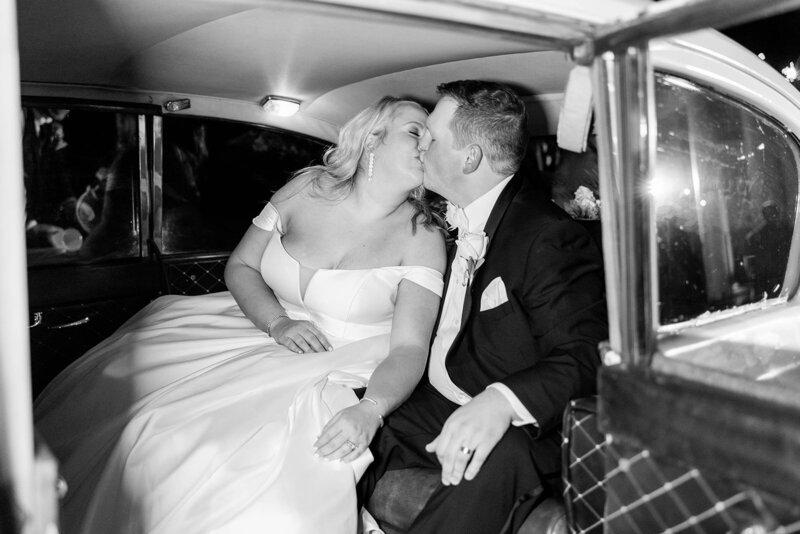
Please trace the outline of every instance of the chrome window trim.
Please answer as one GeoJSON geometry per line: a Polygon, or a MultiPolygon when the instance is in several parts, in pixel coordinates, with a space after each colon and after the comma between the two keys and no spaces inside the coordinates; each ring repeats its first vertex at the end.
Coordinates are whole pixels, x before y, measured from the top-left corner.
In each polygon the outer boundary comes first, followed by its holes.
{"type": "Polygon", "coordinates": [[[152,214],[152,238],[156,251],[149,250],[150,253],[160,253],[163,249],[163,230],[162,226],[163,222],[163,120],[161,116],[153,116],[152,138],[153,156],[151,174],[152,172],[152,196],[150,197],[152,214]]]}
{"type": "Polygon", "coordinates": [[[607,52],[595,60],[593,70],[597,101],[605,104],[597,106],[598,158],[601,197],[604,201],[602,233],[606,262],[606,292],[608,300],[610,348],[622,357],[621,364],[649,365],[656,347],[655,321],[658,301],[655,255],[655,221],[650,195],[644,193],[652,177],[656,145],[654,82],[647,43],[639,46],[632,46],[619,53],[607,52]]]}
{"type": "Polygon", "coordinates": [[[156,106],[133,102],[129,104],[101,99],[91,99],[68,96],[28,94],[24,91],[21,97],[21,105],[31,107],[49,107],[66,108],[78,110],[92,110],[104,112],[123,113],[143,115],[151,115],[160,112],[160,107],[156,106]]]}
{"type": "Polygon", "coordinates": [[[131,213],[138,214],[134,219],[133,223],[134,231],[139,235],[140,257],[147,257],[149,248],[148,241],[150,226],[149,222],[150,206],[149,183],[149,167],[147,125],[147,121],[145,115],[139,113],[138,118],[139,171],[139,210],[133,209],[131,213]]]}

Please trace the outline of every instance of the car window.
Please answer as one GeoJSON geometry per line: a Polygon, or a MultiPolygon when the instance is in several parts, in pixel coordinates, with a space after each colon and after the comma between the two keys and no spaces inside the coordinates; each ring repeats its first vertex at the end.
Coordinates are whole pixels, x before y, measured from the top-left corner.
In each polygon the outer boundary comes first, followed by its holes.
{"type": "Polygon", "coordinates": [[[163,121],[163,224],[160,248],[164,255],[203,251],[215,252],[233,250],[254,216],[258,214],[274,192],[287,182],[294,172],[307,165],[320,162],[326,145],[315,140],[284,132],[246,124],[184,117],[166,116],[163,121]]]}
{"type": "Polygon", "coordinates": [[[771,118],[740,102],[672,75],[658,75],[656,86],[657,122],[658,127],[656,167],[652,191],[656,213],[660,324],[665,325],[681,322],[704,314],[777,297],[782,293],[798,201],[798,164],[800,157],[797,140],[771,118]]]}
{"type": "Polygon", "coordinates": [[[28,266],[57,263],[92,262],[102,258],[120,258],[138,256],[140,252],[139,233],[136,212],[140,167],[138,154],[139,126],[138,114],[96,110],[23,106],[21,116],[23,127],[23,158],[28,266]]]}

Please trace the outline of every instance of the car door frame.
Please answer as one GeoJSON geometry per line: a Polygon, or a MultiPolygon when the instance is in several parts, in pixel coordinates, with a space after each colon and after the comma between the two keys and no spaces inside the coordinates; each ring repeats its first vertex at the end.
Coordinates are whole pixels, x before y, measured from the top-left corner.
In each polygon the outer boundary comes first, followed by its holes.
{"type": "MultiPolygon", "coordinates": [[[[604,200],[603,232],[611,328],[599,379],[599,426],[606,439],[607,471],[603,484],[608,496],[604,513],[605,529],[612,532],[660,531],[670,527],[680,531],[681,525],[663,522],[662,509],[650,504],[674,490],[671,500],[679,502],[687,497],[674,488],[702,488],[705,509],[700,513],[685,507],[684,526],[716,519],[731,526],[739,510],[729,511],[737,506],[753,508],[735,520],[772,530],[797,520],[789,505],[800,487],[800,474],[785,467],[792,464],[793,449],[800,440],[800,397],[796,393],[743,380],[728,372],[700,368],[663,355],[676,339],[659,328],[655,213],[651,195],[644,194],[654,177],[657,130],[655,112],[653,64],[648,45],[637,37],[648,32],[647,25],[623,29],[616,35],[602,36],[593,44],[609,49],[592,59],[596,99],[601,196],[604,200]]],[[[773,325],[800,317],[797,294],[798,276],[798,228],[795,220],[794,257],[787,270],[782,298],[750,313],[749,320],[774,320],[773,325]]],[[[798,132],[797,103],[759,81],[767,95],[769,114],[798,132]]],[[[724,93],[747,98],[729,78],[702,80],[724,93]]],[[[721,314],[711,319],[733,330],[744,315],[721,314]]],[[[680,20],[687,23],[686,29],[693,29],[694,22],[672,14],[665,17],[668,27],[680,20]]]]}

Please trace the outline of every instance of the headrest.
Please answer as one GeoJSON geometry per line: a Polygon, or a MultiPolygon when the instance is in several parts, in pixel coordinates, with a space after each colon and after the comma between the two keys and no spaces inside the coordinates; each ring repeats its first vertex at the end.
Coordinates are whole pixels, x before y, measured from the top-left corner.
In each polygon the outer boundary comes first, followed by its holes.
{"type": "Polygon", "coordinates": [[[575,152],[582,152],[586,151],[593,109],[591,75],[590,67],[576,66],[570,72],[560,112],[557,130],[557,143],[560,148],[575,152]]]}

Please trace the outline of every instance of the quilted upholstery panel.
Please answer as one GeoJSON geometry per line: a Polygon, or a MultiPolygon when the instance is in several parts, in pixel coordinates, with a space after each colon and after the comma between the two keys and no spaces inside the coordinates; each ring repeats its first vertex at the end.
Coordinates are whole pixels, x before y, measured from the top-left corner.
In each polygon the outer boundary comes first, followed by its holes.
{"type": "Polygon", "coordinates": [[[227,289],[224,280],[224,273],[227,257],[217,257],[206,259],[178,260],[167,260],[163,264],[168,293],[183,295],[197,295],[223,291],[227,289]]]}
{"type": "Polygon", "coordinates": [[[607,497],[605,513],[605,534],[675,534],[679,533],[708,534],[746,533],[751,534],[791,534],[800,532],[800,511],[795,503],[781,502],[762,492],[718,477],[712,478],[697,468],[668,464],[653,458],[649,451],[612,443],[607,447],[609,466],[606,482],[607,497]]]}
{"type": "Polygon", "coordinates": [[[603,530],[603,517],[606,497],[604,484],[606,465],[606,448],[604,435],[597,429],[597,405],[596,396],[572,400],[564,415],[563,428],[564,439],[562,448],[563,456],[564,499],[567,510],[567,517],[572,533],[602,534],[603,530]]]}

